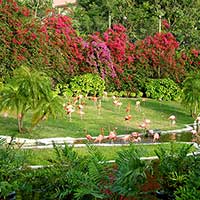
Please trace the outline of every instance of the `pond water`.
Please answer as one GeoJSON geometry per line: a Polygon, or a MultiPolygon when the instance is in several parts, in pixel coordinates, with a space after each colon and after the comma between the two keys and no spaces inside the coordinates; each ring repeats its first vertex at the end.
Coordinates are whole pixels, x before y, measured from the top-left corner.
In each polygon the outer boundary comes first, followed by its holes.
{"type": "Polygon", "coordinates": [[[191,135],[193,134],[189,132],[190,133],[186,132],[182,132],[184,133],[175,133],[177,134],[171,133],[161,135],[160,140],[160,142],[167,142],[171,141],[184,142],[194,142],[195,136],[191,135]]]}
{"type": "MultiPolygon", "coordinates": [[[[198,140],[198,137],[194,136],[191,132],[183,132],[181,133],[170,133],[160,134],[160,138],[155,142],[161,142],[159,143],[165,142],[169,142],[173,141],[180,142],[195,142],[200,143],[198,140]]],[[[116,139],[112,141],[104,138],[101,142],[101,144],[127,144],[130,142],[136,143],[138,142],[130,141],[125,142],[123,139],[124,136],[118,136],[117,139],[116,139]]],[[[137,143],[153,143],[153,137],[151,136],[146,136],[143,134],[141,134],[140,137],[141,137],[141,141],[137,143]]],[[[75,140],[74,144],[84,144],[88,141],[85,139],[75,140]]],[[[95,143],[94,140],[92,140],[89,142],[96,144],[98,144],[99,143],[95,143]]]]}

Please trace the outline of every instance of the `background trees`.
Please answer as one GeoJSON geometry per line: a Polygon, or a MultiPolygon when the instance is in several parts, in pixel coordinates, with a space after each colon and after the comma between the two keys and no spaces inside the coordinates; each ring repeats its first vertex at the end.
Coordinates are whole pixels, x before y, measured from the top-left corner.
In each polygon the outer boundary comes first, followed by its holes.
{"type": "Polygon", "coordinates": [[[53,0],[18,0],[16,1],[20,4],[18,5],[24,6],[31,10],[34,17],[45,17],[47,13],[46,11],[49,9],[52,9],[52,6],[53,0]]]}
{"type": "Polygon", "coordinates": [[[125,0],[121,1],[117,0],[113,0],[108,2],[104,0],[95,1],[87,0],[78,0],[78,5],[75,9],[74,17],[79,23],[78,29],[82,33],[91,33],[97,31],[104,32],[109,26],[109,16],[111,16],[111,20],[112,24],[116,24],[120,23],[124,25],[127,29],[128,34],[131,40],[134,41],[140,39],[144,39],[148,35],[152,35],[159,31],[159,21],[165,19],[169,22],[169,26],[171,33],[175,35],[175,36],[182,46],[187,47],[193,46],[197,48],[199,45],[199,40],[198,36],[200,31],[199,17],[198,13],[200,12],[200,1],[192,0],[183,1],[175,0],[177,1],[171,0],[150,0],[152,1],[147,0],[143,1],[139,0],[125,0]]]}

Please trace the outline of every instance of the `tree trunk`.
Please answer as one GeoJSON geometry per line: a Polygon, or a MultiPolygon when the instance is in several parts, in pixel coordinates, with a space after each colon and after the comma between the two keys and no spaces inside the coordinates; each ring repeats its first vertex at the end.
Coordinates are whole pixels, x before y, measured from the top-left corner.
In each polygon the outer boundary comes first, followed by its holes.
{"type": "Polygon", "coordinates": [[[18,114],[17,118],[18,120],[18,130],[21,134],[23,131],[23,114],[18,114]]]}

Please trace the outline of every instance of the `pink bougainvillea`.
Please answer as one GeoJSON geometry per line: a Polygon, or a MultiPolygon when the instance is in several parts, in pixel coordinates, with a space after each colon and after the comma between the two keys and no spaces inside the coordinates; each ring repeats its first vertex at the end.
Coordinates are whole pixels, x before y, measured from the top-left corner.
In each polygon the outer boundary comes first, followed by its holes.
{"type": "Polygon", "coordinates": [[[170,25],[169,22],[165,19],[162,20],[162,25],[164,29],[170,29],[170,25]]]}
{"type": "Polygon", "coordinates": [[[171,33],[157,33],[153,36],[149,36],[144,39],[145,40],[139,41],[137,42],[136,46],[136,50],[135,55],[136,53],[137,62],[138,62],[142,63],[145,68],[151,71],[152,77],[157,78],[161,78],[166,77],[170,75],[177,76],[177,80],[178,78],[178,74],[183,71],[183,70],[182,66],[177,67],[176,52],[177,48],[178,50],[179,44],[171,33]]]}
{"type": "Polygon", "coordinates": [[[100,36],[99,32],[94,34],[89,36],[88,40],[85,43],[84,41],[84,46],[85,64],[91,68],[91,70],[95,72],[100,74],[103,79],[106,76],[116,77],[116,73],[113,66],[113,61],[112,59],[110,50],[100,36]]]}
{"type": "Polygon", "coordinates": [[[49,48],[54,48],[54,54],[52,55],[52,59],[49,60],[49,64],[50,64],[52,68],[62,68],[65,72],[66,73],[71,73],[71,75],[75,74],[77,69],[77,66],[84,60],[83,53],[83,40],[82,38],[77,36],[76,31],[72,28],[72,24],[71,20],[72,19],[67,16],[59,15],[53,15],[53,16],[46,18],[45,17],[44,23],[41,28],[41,30],[44,34],[46,39],[46,42],[49,48]],[[53,61],[57,60],[57,64],[53,61]],[[51,64],[54,63],[54,65],[51,64]]]}

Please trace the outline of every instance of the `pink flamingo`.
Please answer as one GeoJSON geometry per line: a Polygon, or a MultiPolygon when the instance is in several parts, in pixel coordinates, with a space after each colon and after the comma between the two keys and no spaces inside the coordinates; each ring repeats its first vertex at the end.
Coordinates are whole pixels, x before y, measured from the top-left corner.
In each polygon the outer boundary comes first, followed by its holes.
{"type": "Polygon", "coordinates": [[[136,101],[136,111],[141,111],[140,104],[141,104],[140,101],[136,101]]]}
{"type": "Polygon", "coordinates": [[[64,106],[64,108],[66,111],[67,115],[69,115],[69,121],[71,121],[71,115],[75,110],[73,106],[74,105],[72,105],[68,103],[68,105],[66,106],[64,106]]]}
{"type": "Polygon", "coordinates": [[[101,113],[101,108],[102,108],[101,104],[101,100],[100,99],[97,105],[98,114],[100,115],[101,113]]]}
{"type": "Polygon", "coordinates": [[[86,136],[85,136],[88,141],[92,141],[92,136],[90,134],[86,134],[86,136]]]}
{"type": "Polygon", "coordinates": [[[83,116],[85,113],[83,110],[84,107],[83,104],[79,104],[78,107],[79,111],[78,109],[78,114],[80,115],[81,121],[83,118],[83,116]]]}
{"type": "Polygon", "coordinates": [[[146,129],[147,131],[148,124],[144,122],[142,122],[139,126],[139,128],[144,129],[144,134],[146,134],[146,129]]]}
{"type": "Polygon", "coordinates": [[[126,108],[126,112],[129,116],[131,109],[131,107],[130,102],[129,102],[126,108]]]}
{"type": "Polygon", "coordinates": [[[101,128],[101,133],[99,135],[94,141],[95,143],[99,142],[97,143],[101,143],[104,138],[104,130],[105,129],[101,128]]]}
{"type": "Polygon", "coordinates": [[[97,98],[98,97],[94,96],[91,98],[94,103],[94,106],[96,106],[97,102],[97,98]]]}
{"type": "Polygon", "coordinates": [[[159,133],[154,133],[153,138],[153,142],[155,142],[159,140],[160,138],[160,137],[159,133]]]}
{"type": "Polygon", "coordinates": [[[118,128],[115,128],[111,131],[110,132],[107,138],[107,139],[111,140],[111,143],[115,142],[113,141],[117,139],[117,135],[116,130],[118,128]]]}
{"type": "Polygon", "coordinates": [[[129,114],[125,116],[124,119],[127,123],[127,131],[128,129],[128,124],[129,124],[132,117],[133,116],[129,114]]]}
{"type": "Polygon", "coordinates": [[[122,105],[122,102],[118,101],[119,100],[114,100],[113,102],[115,106],[119,108],[120,109],[122,105]]]}
{"type": "Polygon", "coordinates": [[[133,139],[133,142],[141,142],[141,137],[139,135],[138,137],[133,139]]]}
{"type": "Polygon", "coordinates": [[[138,132],[132,132],[131,135],[134,143],[135,142],[141,142],[141,138],[138,132]]]}
{"type": "Polygon", "coordinates": [[[197,133],[197,131],[193,129],[192,131],[191,129],[191,133],[194,135],[198,134],[197,133]]]}
{"type": "Polygon", "coordinates": [[[130,141],[132,136],[129,134],[130,135],[126,135],[121,138],[121,140],[125,143],[129,141],[130,141]]]}
{"type": "Polygon", "coordinates": [[[88,141],[92,141],[93,139],[91,135],[89,134],[88,133],[86,129],[84,129],[85,136],[88,141]]]}
{"type": "Polygon", "coordinates": [[[128,114],[130,115],[126,115],[124,119],[126,121],[130,121],[132,117],[132,115],[128,114]]]}
{"type": "Polygon", "coordinates": [[[175,125],[176,123],[176,117],[173,115],[172,115],[168,118],[171,122],[171,125],[175,125]]]}

